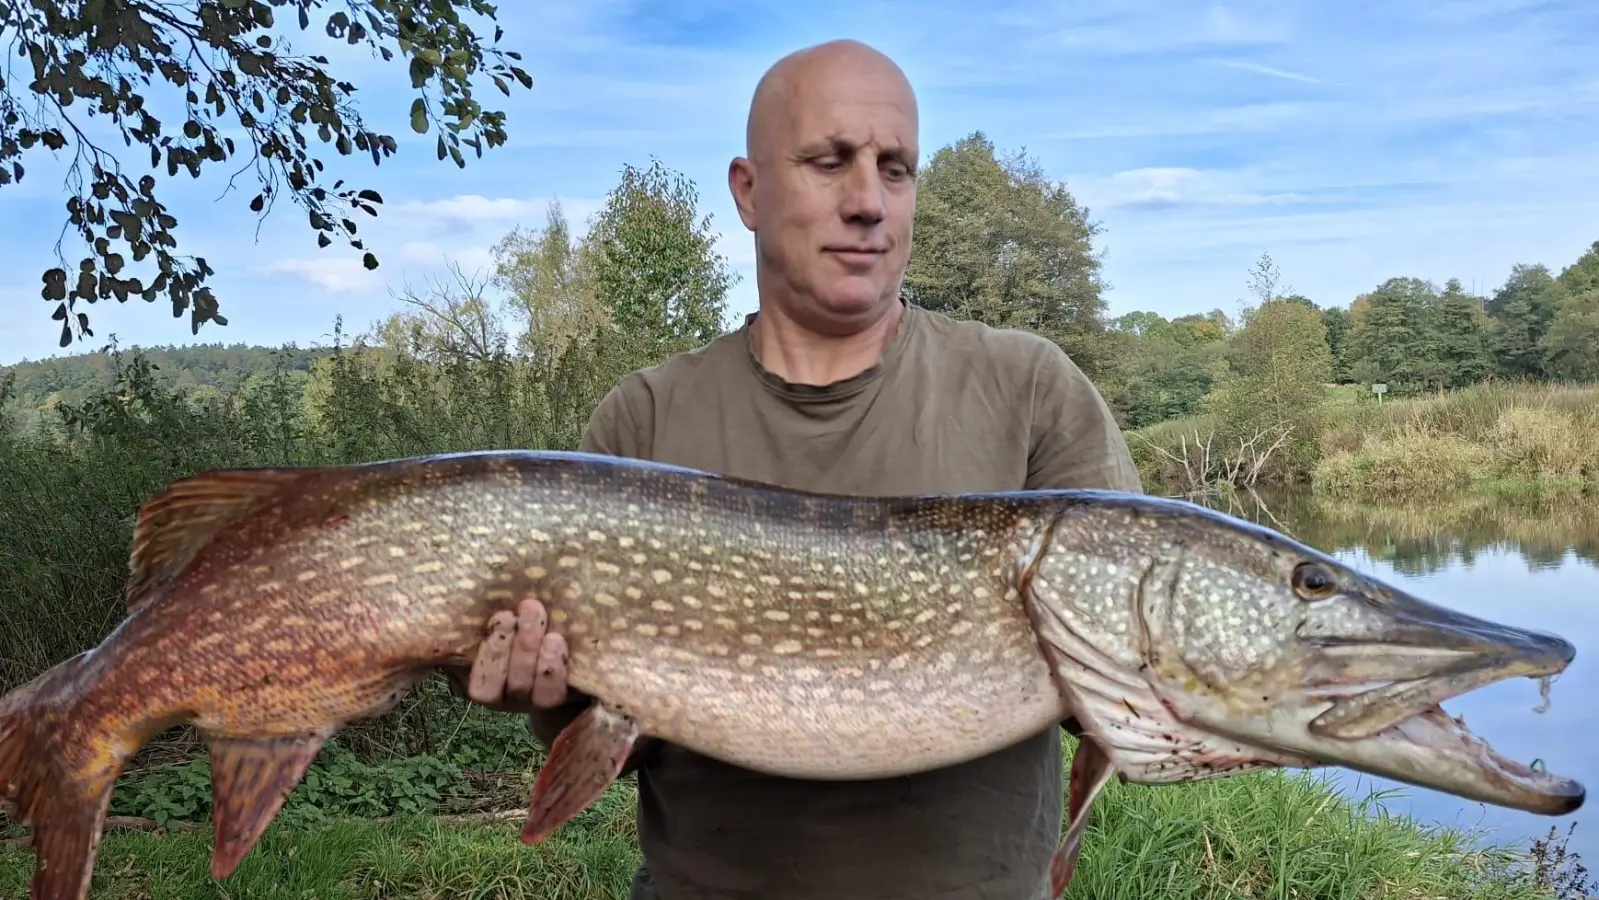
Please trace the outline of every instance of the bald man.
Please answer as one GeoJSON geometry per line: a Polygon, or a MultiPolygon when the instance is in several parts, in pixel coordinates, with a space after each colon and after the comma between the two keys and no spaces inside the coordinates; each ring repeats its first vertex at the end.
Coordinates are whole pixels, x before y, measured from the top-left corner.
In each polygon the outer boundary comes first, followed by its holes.
{"type": "MultiPolygon", "coordinates": [[[[1075,487],[1141,489],[1118,426],[1096,390],[1058,346],[1035,335],[951,319],[902,302],[900,290],[911,245],[919,148],[917,100],[902,70],[883,55],[855,41],[837,41],[799,51],[778,62],[759,82],[749,112],[746,156],[732,161],[728,181],[742,221],[756,238],[759,308],[740,328],[699,349],[623,378],[600,403],[580,444],[583,450],[677,464],[810,490],[864,495],[1075,487]]],[[[746,771],[655,740],[641,745],[628,764],[638,774],[638,836],[645,861],[635,877],[630,900],[1039,900],[1049,895],[1048,867],[1060,835],[1062,804],[1060,731],[1053,728],[1002,752],[947,769],[882,781],[831,783],[788,780],[746,771]]],[[[497,708],[530,712],[532,730],[547,745],[588,703],[565,687],[565,643],[550,631],[538,598],[528,598],[518,612],[497,617],[465,687],[470,698],[497,708]]]]}

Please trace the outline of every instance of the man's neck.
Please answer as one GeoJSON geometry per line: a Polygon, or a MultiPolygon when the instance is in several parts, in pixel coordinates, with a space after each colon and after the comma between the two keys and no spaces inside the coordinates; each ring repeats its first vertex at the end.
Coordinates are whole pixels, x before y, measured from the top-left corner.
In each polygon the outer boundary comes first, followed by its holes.
{"type": "Polygon", "coordinates": [[[751,341],[756,358],[766,370],[790,383],[823,386],[853,377],[879,363],[897,332],[905,311],[904,302],[896,301],[877,319],[860,331],[844,336],[825,336],[806,329],[784,314],[775,304],[763,306],[751,327],[751,341]]]}

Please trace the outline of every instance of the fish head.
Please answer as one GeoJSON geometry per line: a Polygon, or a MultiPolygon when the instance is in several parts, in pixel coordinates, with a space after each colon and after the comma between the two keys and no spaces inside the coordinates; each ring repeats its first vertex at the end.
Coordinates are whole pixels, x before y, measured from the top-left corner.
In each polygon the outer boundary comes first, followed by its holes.
{"type": "Polygon", "coordinates": [[[1576,648],[1560,636],[1485,620],[1430,602],[1271,530],[1198,506],[1178,515],[1182,525],[1168,531],[1144,571],[1137,602],[1148,667],[1144,674],[1171,714],[1186,727],[1268,751],[1262,757],[1292,757],[1347,768],[1506,807],[1548,815],[1565,815],[1582,806],[1586,792],[1580,783],[1505,758],[1440,706],[1443,702],[1495,682],[1521,677],[1543,680],[1543,687],[1572,663],[1576,648]]]}

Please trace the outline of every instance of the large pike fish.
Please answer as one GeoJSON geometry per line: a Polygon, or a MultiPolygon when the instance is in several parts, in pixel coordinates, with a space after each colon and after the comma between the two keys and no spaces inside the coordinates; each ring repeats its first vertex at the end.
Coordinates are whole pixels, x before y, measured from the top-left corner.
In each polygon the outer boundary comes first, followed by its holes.
{"type": "Polygon", "coordinates": [[[155,733],[190,722],[208,739],[214,787],[213,876],[225,878],[254,845],[328,738],[349,721],[382,713],[435,667],[469,665],[492,615],[536,595],[570,647],[569,683],[597,701],[560,735],[538,777],[522,840],[538,842],[604,792],[641,736],[654,736],[743,767],[808,780],[897,776],[971,760],[1075,717],[1083,732],[1069,775],[1068,826],[1052,871],[1057,896],[1070,879],[1092,801],[1112,775],[1143,784],[1182,782],[1271,766],[1340,766],[1498,805],[1556,816],[1579,808],[1582,785],[1502,758],[1439,707],[1442,701],[1504,678],[1555,676],[1574,659],[1571,643],[1435,607],[1275,532],[1186,502],[1099,491],[1050,491],[900,498],[849,498],[788,491],[657,464],[567,453],[485,452],[351,466],[214,471],[177,481],[141,508],[132,541],[126,618],[107,639],[0,699],[0,797],[34,833],[33,900],[84,900],[113,786],[127,760],[155,733]]]}

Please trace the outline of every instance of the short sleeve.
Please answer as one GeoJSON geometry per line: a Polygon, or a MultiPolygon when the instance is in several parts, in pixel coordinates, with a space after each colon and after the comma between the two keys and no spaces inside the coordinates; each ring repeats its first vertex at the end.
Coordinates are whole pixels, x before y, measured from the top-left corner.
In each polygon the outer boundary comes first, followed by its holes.
{"type": "Polygon", "coordinates": [[[637,372],[623,378],[606,393],[591,415],[578,447],[580,451],[628,458],[645,459],[650,457],[653,434],[653,416],[646,411],[651,400],[649,388],[637,372]]]}
{"type": "Polygon", "coordinates": [[[1087,488],[1142,492],[1142,484],[1119,424],[1095,385],[1057,344],[1045,340],[1034,358],[1032,422],[1027,483],[1031,489],[1087,488]]]}

